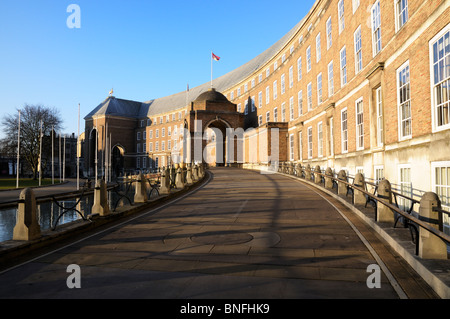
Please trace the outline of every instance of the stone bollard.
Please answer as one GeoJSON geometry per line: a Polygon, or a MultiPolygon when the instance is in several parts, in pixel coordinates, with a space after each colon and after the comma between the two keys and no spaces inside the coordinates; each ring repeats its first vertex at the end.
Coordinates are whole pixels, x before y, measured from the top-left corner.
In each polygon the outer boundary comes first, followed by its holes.
{"type": "Polygon", "coordinates": [[[192,171],[192,178],[193,182],[194,182],[198,181],[199,177],[198,179],[198,168],[197,164],[194,164],[192,171]]]}
{"type": "Polygon", "coordinates": [[[204,164],[202,163],[200,163],[198,167],[198,171],[199,179],[202,179],[204,176],[204,164]]]}
{"type": "Polygon", "coordinates": [[[107,190],[105,181],[103,179],[99,179],[96,184],[94,192],[94,203],[91,210],[91,214],[98,214],[101,216],[105,216],[111,213],[110,212],[110,211],[107,199],[107,190]]]}
{"type": "Polygon", "coordinates": [[[318,164],[315,168],[314,173],[314,181],[316,184],[320,184],[322,180],[321,176],[319,175],[321,172],[320,166],[318,164]]]}
{"type": "Polygon", "coordinates": [[[137,203],[143,203],[147,202],[148,199],[146,189],[146,182],[143,174],[141,172],[138,176],[136,184],[135,191],[134,202],[137,203]]]}
{"type": "Polygon", "coordinates": [[[161,171],[161,177],[159,193],[161,195],[170,194],[170,181],[168,181],[169,179],[168,171],[163,167],[161,171]]]}
{"type": "Polygon", "coordinates": [[[338,195],[342,195],[346,196],[347,192],[347,186],[344,182],[347,182],[348,180],[346,173],[344,170],[340,170],[338,174],[338,195]],[[344,181],[342,182],[339,181],[344,181]]]}
{"type": "Polygon", "coordinates": [[[36,201],[34,193],[31,188],[26,188],[20,193],[16,225],[15,225],[13,232],[13,240],[25,240],[27,241],[36,239],[40,237],[41,233],[40,226],[37,219],[36,206],[36,201]]]}
{"type": "MultiPolygon", "coordinates": [[[[419,243],[419,257],[426,259],[447,259],[447,246],[445,242],[435,235],[423,228],[420,228],[419,243]]],[[[422,197],[420,201],[419,214],[419,219],[425,222],[430,226],[439,230],[440,220],[439,215],[440,213],[434,209],[441,210],[441,202],[437,194],[431,192],[427,192],[422,197]]]]}
{"type": "Polygon", "coordinates": [[[183,173],[182,168],[178,167],[176,177],[175,184],[177,189],[182,189],[184,188],[183,175],[182,177],[183,173]]]}
{"type": "Polygon", "coordinates": [[[193,184],[192,171],[192,169],[191,164],[187,164],[186,180],[186,184],[189,185],[193,184]]]}
{"type": "Polygon", "coordinates": [[[333,178],[332,180],[333,174],[332,169],[329,167],[328,166],[325,172],[325,188],[328,189],[332,189],[333,187],[333,178]]]}
{"type": "MultiPolygon", "coordinates": [[[[353,204],[356,205],[365,205],[366,203],[366,198],[364,193],[354,188],[353,204]]],[[[354,180],[354,186],[355,186],[361,189],[365,190],[365,181],[364,177],[362,173],[357,173],[354,180]]]]}
{"type": "Polygon", "coordinates": [[[309,164],[307,164],[305,170],[305,179],[309,181],[311,180],[311,168],[309,164]]]}
{"type": "Polygon", "coordinates": [[[297,177],[301,177],[301,171],[302,167],[300,163],[297,163],[296,168],[296,175],[297,177]]]}
{"type": "MultiPolygon", "coordinates": [[[[394,212],[388,207],[384,205],[378,201],[377,204],[377,222],[387,222],[394,223],[395,219],[394,212]]],[[[384,179],[379,182],[378,187],[377,193],[379,198],[388,202],[388,203],[392,204],[392,196],[391,185],[389,181],[384,179]]]]}

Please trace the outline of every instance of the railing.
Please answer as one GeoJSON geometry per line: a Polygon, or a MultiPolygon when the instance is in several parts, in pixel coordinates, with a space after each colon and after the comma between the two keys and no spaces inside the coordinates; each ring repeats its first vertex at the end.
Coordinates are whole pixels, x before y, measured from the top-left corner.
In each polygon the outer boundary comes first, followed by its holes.
{"type": "Polygon", "coordinates": [[[435,208],[432,210],[439,213],[439,220],[424,220],[419,214],[419,218],[412,215],[415,204],[420,204],[420,201],[395,191],[390,190],[395,203],[390,203],[381,197],[378,193],[378,184],[364,181],[364,188],[355,185],[355,178],[346,176],[344,179],[335,176],[335,173],[328,174],[322,170],[313,169],[308,165],[303,167],[299,164],[295,165],[291,163],[280,163],[278,167],[278,172],[291,175],[294,175],[303,179],[307,179],[326,188],[325,183],[326,179],[332,180],[332,189],[336,189],[339,183],[343,184],[347,189],[346,198],[350,192],[352,196],[352,204],[354,204],[355,191],[361,192],[366,197],[365,208],[372,201],[374,204],[375,221],[377,217],[378,202],[391,210],[395,217],[393,227],[395,228],[399,220],[403,217],[403,227],[409,227],[411,233],[412,241],[416,246],[416,255],[419,251],[419,229],[421,228],[431,233],[439,238],[448,245],[450,244],[450,235],[443,233],[443,213],[450,216],[450,212],[440,209],[435,208]],[[397,198],[401,198],[410,201],[410,205],[407,211],[403,211],[399,207],[397,198]],[[428,224],[430,222],[440,225],[437,228],[433,227],[428,224]],[[370,193],[366,186],[369,185],[373,187],[373,191],[370,193]],[[353,183],[348,181],[348,179],[353,179],[353,183]]]}

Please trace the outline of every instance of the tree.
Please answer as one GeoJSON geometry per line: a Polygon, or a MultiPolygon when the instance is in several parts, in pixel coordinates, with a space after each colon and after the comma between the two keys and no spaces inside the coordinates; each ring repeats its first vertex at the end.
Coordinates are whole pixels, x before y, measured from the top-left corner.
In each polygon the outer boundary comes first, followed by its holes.
{"type": "MultiPolygon", "coordinates": [[[[34,179],[36,179],[38,171],[40,150],[40,142],[41,122],[42,120],[42,132],[43,136],[42,149],[42,165],[42,171],[47,163],[47,159],[51,158],[51,138],[43,138],[46,136],[51,136],[52,128],[56,131],[61,129],[62,120],[61,120],[58,109],[45,107],[41,105],[30,105],[26,104],[20,111],[20,156],[26,160],[33,172],[34,179]]],[[[12,115],[5,115],[2,120],[2,129],[6,137],[1,142],[2,147],[4,152],[12,156],[17,153],[17,143],[19,111],[18,108],[16,114],[12,115]]]]}

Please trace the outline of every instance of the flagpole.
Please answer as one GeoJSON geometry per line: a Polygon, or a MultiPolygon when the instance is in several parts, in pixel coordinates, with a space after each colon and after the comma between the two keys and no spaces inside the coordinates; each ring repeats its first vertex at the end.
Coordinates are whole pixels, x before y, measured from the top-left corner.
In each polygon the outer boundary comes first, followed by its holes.
{"type": "Polygon", "coordinates": [[[17,155],[17,159],[16,176],[16,188],[19,188],[19,170],[20,152],[20,118],[21,114],[19,109],[18,129],[18,142],[17,155]]]}
{"type": "Polygon", "coordinates": [[[78,105],[78,128],[77,145],[77,151],[76,149],[77,155],[77,190],[79,190],[79,166],[80,156],[79,151],[80,145],[80,102],[78,105]]]}
{"type": "Polygon", "coordinates": [[[213,54],[212,56],[213,52],[211,50],[211,88],[213,88],[213,54]]]}
{"type": "Polygon", "coordinates": [[[40,128],[40,147],[39,164],[39,186],[41,186],[42,168],[42,121],[41,119],[40,128]]]}
{"type": "Polygon", "coordinates": [[[64,137],[63,154],[63,182],[65,182],[65,172],[66,156],[66,134],[64,137]]]}
{"type": "Polygon", "coordinates": [[[54,184],[54,128],[52,124],[52,184],[54,184]]]}

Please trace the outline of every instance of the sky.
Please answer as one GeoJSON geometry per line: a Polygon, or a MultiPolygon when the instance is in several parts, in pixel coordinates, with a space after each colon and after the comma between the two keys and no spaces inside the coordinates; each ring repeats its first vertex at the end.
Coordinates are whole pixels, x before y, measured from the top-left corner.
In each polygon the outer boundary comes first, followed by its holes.
{"type": "MultiPolygon", "coordinates": [[[[57,108],[63,121],[63,134],[78,133],[78,107],[79,103],[81,116],[80,133],[84,130],[84,116],[107,98],[112,88],[114,97],[142,102],[184,91],[189,83],[190,88],[209,82],[211,77],[211,51],[222,59],[213,65],[213,77],[217,78],[239,67],[266,50],[297,24],[311,9],[316,0],[287,0],[280,3],[266,0],[213,1],[209,0],[167,1],[139,0],[0,0],[0,118],[7,114],[14,114],[26,104],[57,108]],[[70,4],[76,4],[79,9],[79,19],[74,20],[76,12],[71,9],[70,4]],[[79,28],[68,27],[79,20],[79,28]]],[[[0,137],[4,137],[3,130],[0,125],[0,137]]]]}

